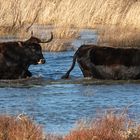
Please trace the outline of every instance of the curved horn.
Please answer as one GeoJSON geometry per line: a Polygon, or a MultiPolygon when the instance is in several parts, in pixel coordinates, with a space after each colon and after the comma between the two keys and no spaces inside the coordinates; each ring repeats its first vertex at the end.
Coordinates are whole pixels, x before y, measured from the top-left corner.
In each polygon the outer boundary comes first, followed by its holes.
{"type": "Polygon", "coordinates": [[[53,33],[51,31],[51,35],[49,39],[47,40],[41,40],[40,43],[47,43],[52,41],[53,37],[53,33]]]}
{"type": "Polygon", "coordinates": [[[33,36],[33,31],[31,31],[31,36],[33,36]]]}

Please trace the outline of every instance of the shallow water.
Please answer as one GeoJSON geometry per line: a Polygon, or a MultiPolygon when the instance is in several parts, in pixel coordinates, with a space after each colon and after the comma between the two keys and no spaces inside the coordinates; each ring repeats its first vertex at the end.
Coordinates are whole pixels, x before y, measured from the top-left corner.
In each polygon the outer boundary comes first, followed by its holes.
{"type": "Polygon", "coordinates": [[[43,65],[32,65],[29,70],[33,73],[33,77],[29,79],[9,81],[4,81],[6,80],[0,82],[0,114],[8,114],[17,115],[21,113],[24,113],[34,118],[37,123],[42,124],[46,132],[50,132],[62,134],[66,133],[70,130],[75,126],[75,122],[80,119],[85,118],[95,117],[96,113],[101,110],[113,108],[116,109],[123,109],[129,105],[129,115],[135,119],[139,121],[138,118],[140,118],[140,102],[139,104],[140,96],[140,85],[138,81],[137,83],[130,81],[116,81],[118,82],[110,81],[102,81],[98,80],[84,79],[78,66],[77,65],[71,74],[72,80],[60,80],[61,77],[66,71],[69,67],[71,63],[72,57],[74,52],[61,52],[59,53],[44,53],[47,63],[43,65]]]}
{"type": "MultiPolygon", "coordinates": [[[[18,80],[10,80],[12,81],[4,80],[0,80],[0,114],[6,114],[17,115],[21,113],[24,113],[33,118],[35,121],[43,126],[46,132],[50,132],[62,134],[66,133],[74,127],[77,120],[85,118],[91,118],[96,116],[97,112],[104,112],[106,109],[121,110],[128,108],[128,115],[137,121],[139,121],[140,115],[140,81],[110,81],[90,79],[85,79],[82,74],[77,64],[74,69],[71,73],[71,80],[62,80],[61,77],[68,69],[70,66],[72,61],[73,51],[65,52],[53,53],[49,52],[43,53],[47,63],[42,65],[32,65],[29,70],[33,73],[33,77],[28,79],[18,80]]],[[[76,48],[83,44],[97,43],[97,36],[95,31],[91,30],[81,30],[79,38],[73,41],[71,45],[75,46],[76,48]]],[[[14,40],[14,38],[8,37],[9,40],[14,40]]],[[[0,42],[1,41],[5,40],[5,38],[0,38],[0,42]]]]}

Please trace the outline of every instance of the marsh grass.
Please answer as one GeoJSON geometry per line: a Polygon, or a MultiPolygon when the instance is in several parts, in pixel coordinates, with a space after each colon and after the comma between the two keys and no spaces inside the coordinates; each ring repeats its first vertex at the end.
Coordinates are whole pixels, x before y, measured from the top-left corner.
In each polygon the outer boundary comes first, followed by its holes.
{"type": "Polygon", "coordinates": [[[50,24],[63,27],[63,29],[55,31],[56,36],[60,38],[73,38],[76,34],[69,31],[69,28],[73,27],[82,28],[95,28],[100,31],[100,37],[98,42],[101,43],[107,42],[108,44],[116,46],[133,46],[137,47],[139,44],[139,40],[140,34],[139,36],[140,26],[140,1],[138,0],[81,0],[41,0],[37,0],[39,1],[33,0],[28,1],[26,0],[8,0],[4,1],[0,0],[0,34],[14,33],[21,30],[25,32],[30,30],[31,26],[35,24],[39,24],[46,25],[50,24]],[[99,25],[104,25],[105,29],[99,28],[99,25]],[[112,27],[116,26],[118,28],[112,31],[112,27]],[[129,31],[127,30],[131,30],[131,36],[129,31]],[[118,30],[119,27],[119,32],[118,30]]]}
{"type": "Polygon", "coordinates": [[[90,119],[84,120],[86,119],[80,120],[78,121],[76,127],[74,128],[64,136],[57,135],[55,134],[51,134],[44,132],[41,126],[36,124],[33,120],[26,116],[20,115],[16,117],[12,116],[4,115],[0,115],[0,140],[140,140],[140,125],[129,119],[127,114],[125,112],[118,114],[115,112],[110,111],[105,114],[100,115],[93,119],[88,120],[90,119]]]}
{"type": "Polygon", "coordinates": [[[76,128],[69,133],[65,138],[64,140],[139,140],[140,138],[140,127],[137,125],[124,114],[120,114],[118,115],[110,112],[102,116],[89,121],[90,120],[82,120],[78,123],[76,128]]]}
{"type": "Polygon", "coordinates": [[[38,125],[37,125],[30,119],[26,117],[24,117],[20,119],[19,119],[16,117],[9,116],[5,115],[1,115],[0,118],[0,140],[43,140],[43,133],[42,128],[38,125]]]}
{"type": "Polygon", "coordinates": [[[61,50],[61,52],[70,50],[74,50],[74,48],[71,44],[69,39],[69,41],[65,39],[64,40],[60,39],[55,39],[55,40],[48,44],[42,44],[42,49],[43,51],[52,52],[60,52],[61,50]]]}
{"type": "Polygon", "coordinates": [[[107,0],[93,0],[95,1],[89,0],[66,0],[68,1],[62,0],[37,0],[39,1],[33,0],[29,1],[25,0],[8,0],[4,1],[0,0],[0,25],[8,25],[13,27],[18,26],[23,26],[23,24],[28,23],[52,24],[57,24],[65,26],[71,25],[69,26],[86,27],[94,27],[96,23],[97,24],[111,24],[115,25],[117,24],[121,26],[139,27],[140,15],[140,1],[138,0],[111,0],[113,1],[107,0]]]}
{"type": "Polygon", "coordinates": [[[136,28],[132,29],[127,27],[125,28],[113,26],[108,27],[104,26],[100,26],[99,28],[98,26],[98,32],[99,36],[98,40],[98,44],[102,45],[106,45],[114,47],[140,47],[140,30],[136,28]]]}

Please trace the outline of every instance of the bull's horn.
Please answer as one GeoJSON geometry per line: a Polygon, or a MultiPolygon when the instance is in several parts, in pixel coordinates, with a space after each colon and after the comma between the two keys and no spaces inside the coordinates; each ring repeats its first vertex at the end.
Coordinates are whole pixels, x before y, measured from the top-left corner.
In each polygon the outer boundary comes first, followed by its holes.
{"type": "Polygon", "coordinates": [[[33,36],[33,31],[31,31],[31,36],[33,36]]]}
{"type": "Polygon", "coordinates": [[[43,40],[41,39],[40,43],[47,43],[52,41],[53,37],[53,33],[51,31],[51,35],[49,39],[47,40],[43,40]]]}

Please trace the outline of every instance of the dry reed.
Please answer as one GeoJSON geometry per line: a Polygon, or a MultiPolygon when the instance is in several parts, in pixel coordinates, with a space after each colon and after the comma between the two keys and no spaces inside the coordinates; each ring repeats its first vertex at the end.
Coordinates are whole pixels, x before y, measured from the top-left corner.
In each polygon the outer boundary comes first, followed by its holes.
{"type": "Polygon", "coordinates": [[[4,115],[0,115],[0,140],[140,140],[140,125],[135,123],[134,121],[130,120],[124,112],[120,114],[116,114],[111,112],[108,112],[108,113],[102,116],[97,116],[99,117],[92,119],[94,120],[84,120],[78,121],[77,126],[76,128],[75,128],[65,136],[60,136],[53,134],[48,134],[44,133],[41,127],[33,122],[33,120],[32,120],[26,116],[21,115],[17,117],[10,116],[4,115]]]}
{"type": "Polygon", "coordinates": [[[0,25],[2,26],[6,25],[13,26],[18,25],[22,26],[25,23],[30,23],[35,22],[33,23],[48,24],[54,24],[66,26],[70,25],[71,26],[75,26],[79,27],[83,26],[90,27],[94,27],[96,23],[97,24],[118,24],[122,26],[139,27],[140,25],[139,23],[140,19],[140,1],[138,0],[111,0],[113,1],[107,0],[93,0],[95,1],[89,0],[66,0],[68,1],[62,0],[39,0],[37,1],[33,0],[29,1],[25,0],[8,0],[4,1],[0,0],[0,25]]]}
{"type": "Polygon", "coordinates": [[[140,47],[140,30],[136,29],[133,29],[125,27],[125,28],[113,26],[111,27],[107,27],[102,26],[98,27],[98,32],[99,36],[98,40],[98,44],[102,45],[106,45],[114,47],[140,47]]]}
{"type": "Polygon", "coordinates": [[[78,126],[67,135],[64,139],[65,140],[139,140],[140,138],[140,133],[139,128],[136,124],[126,117],[126,115],[122,114],[118,115],[110,113],[109,113],[99,118],[97,118],[91,121],[83,121],[79,122],[78,126]]]}
{"type": "Polygon", "coordinates": [[[4,1],[0,0],[0,34],[4,32],[8,32],[8,33],[17,31],[21,30],[28,31],[33,24],[41,24],[45,25],[51,24],[64,27],[63,30],[59,30],[56,36],[58,36],[61,38],[66,38],[71,37],[67,28],[65,27],[79,27],[77,28],[85,27],[96,28],[102,30],[99,42],[100,43],[108,42],[110,45],[121,46],[133,46],[137,47],[139,45],[140,19],[140,0],[111,0],[113,1],[107,0],[68,0],[37,0],[39,1],[33,0],[28,1],[26,0],[8,0],[4,1]],[[110,27],[113,25],[120,29],[118,33],[114,30],[112,31],[110,27]],[[97,25],[107,25],[103,30],[97,25]],[[131,30],[131,34],[127,30],[131,30]],[[119,38],[118,36],[119,33],[119,38]]]}
{"type": "Polygon", "coordinates": [[[25,116],[20,118],[16,117],[2,115],[1,117],[0,115],[0,140],[43,140],[43,133],[42,128],[38,125],[37,125],[30,119],[26,117],[25,116]]]}

